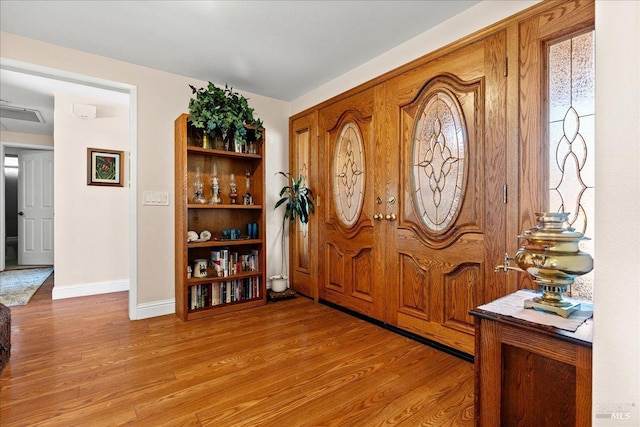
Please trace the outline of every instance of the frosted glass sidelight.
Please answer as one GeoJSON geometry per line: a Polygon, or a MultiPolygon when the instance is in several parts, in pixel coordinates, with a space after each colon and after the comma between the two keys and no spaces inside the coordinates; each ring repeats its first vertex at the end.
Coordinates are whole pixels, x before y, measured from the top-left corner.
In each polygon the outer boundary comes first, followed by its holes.
{"type": "MultiPolygon", "coordinates": [[[[297,149],[298,156],[297,160],[298,170],[298,175],[303,177],[304,181],[309,183],[309,159],[308,159],[310,150],[309,143],[310,134],[309,129],[305,129],[304,131],[297,134],[297,149]]],[[[309,224],[305,223],[295,222],[296,226],[297,240],[296,244],[298,252],[297,257],[299,268],[308,269],[310,264],[310,255],[309,251],[310,241],[308,232],[309,224]]]]}
{"type": "MultiPolygon", "coordinates": [[[[580,248],[594,256],[593,246],[594,190],[594,116],[595,112],[594,101],[594,32],[593,31],[556,43],[550,44],[548,51],[548,96],[549,198],[549,211],[565,212],[570,213],[568,224],[591,239],[581,242],[580,248]]],[[[572,296],[588,300],[592,300],[593,272],[576,279],[571,291],[572,296]]]]}

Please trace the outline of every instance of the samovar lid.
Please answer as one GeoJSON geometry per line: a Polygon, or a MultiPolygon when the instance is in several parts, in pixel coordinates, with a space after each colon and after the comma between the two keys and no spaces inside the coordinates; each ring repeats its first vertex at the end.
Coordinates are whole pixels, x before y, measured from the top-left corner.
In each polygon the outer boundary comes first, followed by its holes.
{"type": "Polygon", "coordinates": [[[545,212],[536,214],[539,225],[534,227],[517,237],[529,240],[542,241],[555,241],[574,242],[582,240],[589,240],[582,233],[567,225],[567,221],[570,214],[563,212],[545,212]]]}

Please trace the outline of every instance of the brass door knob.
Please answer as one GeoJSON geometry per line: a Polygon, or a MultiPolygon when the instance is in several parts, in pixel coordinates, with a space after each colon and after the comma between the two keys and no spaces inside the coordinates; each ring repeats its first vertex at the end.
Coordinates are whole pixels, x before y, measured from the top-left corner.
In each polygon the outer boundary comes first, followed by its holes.
{"type": "Polygon", "coordinates": [[[390,213],[392,214],[388,214],[385,216],[386,220],[391,221],[395,221],[397,219],[397,215],[394,213],[390,213]]]}
{"type": "Polygon", "coordinates": [[[385,216],[381,213],[376,213],[373,215],[373,219],[379,221],[383,219],[384,217],[385,216]]]}

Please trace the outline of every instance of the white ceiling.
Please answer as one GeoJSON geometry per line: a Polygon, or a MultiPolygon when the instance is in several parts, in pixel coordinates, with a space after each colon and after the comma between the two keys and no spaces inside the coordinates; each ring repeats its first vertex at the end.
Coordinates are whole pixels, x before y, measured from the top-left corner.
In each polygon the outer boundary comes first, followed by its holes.
{"type": "MultiPolygon", "coordinates": [[[[102,56],[219,84],[228,84],[237,89],[287,101],[293,100],[402,43],[478,3],[481,0],[377,1],[52,1],[24,1],[2,0],[0,4],[0,30],[102,56]]],[[[5,100],[5,76],[3,72],[0,90],[5,100]]]]}

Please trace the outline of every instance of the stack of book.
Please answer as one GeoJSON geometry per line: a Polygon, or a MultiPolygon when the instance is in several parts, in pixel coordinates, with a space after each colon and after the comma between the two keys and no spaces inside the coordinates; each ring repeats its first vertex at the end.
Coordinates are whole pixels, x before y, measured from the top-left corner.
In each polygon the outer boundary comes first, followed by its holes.
{"type": "Polygon", "coordinates": [[[189,304],[191,310],[229,303],[252,299],[261,297],[260,290],[260,276],[254,276],[240,279],[236,279],[211,283],[195,285],[189,287],[189,304]]]}
{"type": "Polygon", "coordinates": [[[251,253],[240,255],[236,252],[230,252],[229,249],[211,250],[211,257],[215,270],[215,277],[228,277],[242,272],[257,271],[259,267],[258,250],[252,250],[251,253]]]}

